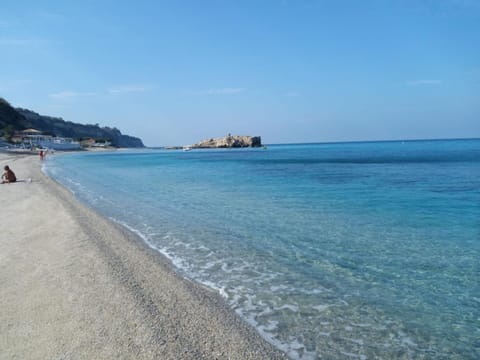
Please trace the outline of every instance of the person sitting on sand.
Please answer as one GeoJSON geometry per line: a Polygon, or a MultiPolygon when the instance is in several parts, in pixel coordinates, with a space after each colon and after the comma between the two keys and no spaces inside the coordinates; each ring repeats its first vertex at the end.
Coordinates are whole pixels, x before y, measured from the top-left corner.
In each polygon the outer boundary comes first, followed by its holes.
{"type": "Polygon", "coordinates": [[[7,164],[4,168],[5,171],[2,176],[2,184],[5,183],[10,183],[15,182],[17,181],[16,177],[14,173],[9,167],[7,164]]]}

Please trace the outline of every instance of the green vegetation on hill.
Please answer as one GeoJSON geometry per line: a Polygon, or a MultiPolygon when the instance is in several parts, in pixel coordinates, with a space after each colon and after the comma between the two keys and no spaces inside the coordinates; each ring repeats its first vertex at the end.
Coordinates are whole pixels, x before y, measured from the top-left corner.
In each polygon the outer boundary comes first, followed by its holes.
{"type": "Polygon", "coordinates": [[[40,115],[30,110],[12,107],[5,99],[0,98],[0,136],[4,136],[8,141],[14,131],[23,130],[29,128],[33,128],[49,135],[72,138],[79,140],[89,138],[110,140],[113,146],[120,147],[144,147],[142,140],[138,138],[122,134],[119,129],[107,127],[100,127],[98,124],[94,125],[87,125],[79,124],[64,120],[60,118],[40,115]]]}

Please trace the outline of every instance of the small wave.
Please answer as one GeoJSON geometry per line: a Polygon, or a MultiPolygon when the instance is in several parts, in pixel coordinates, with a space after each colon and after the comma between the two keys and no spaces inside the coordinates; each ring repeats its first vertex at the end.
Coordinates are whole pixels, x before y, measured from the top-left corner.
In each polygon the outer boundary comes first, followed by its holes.
{"type": "Polygon", "coordinates": [[[316,305],[318,306],[313,306],[312,308],[320,312],[322,312],[326,310],[332,306],[333,305],[316,305]]]}
{"type": "Polygon", "coordinates": [[[289,304],[285,304],[279,307],[276,307],[273,309],[278,310],[282,310],[286,309],[291,311],[295,313],[299,311],[299,307],[296,305],[289,304]]]}

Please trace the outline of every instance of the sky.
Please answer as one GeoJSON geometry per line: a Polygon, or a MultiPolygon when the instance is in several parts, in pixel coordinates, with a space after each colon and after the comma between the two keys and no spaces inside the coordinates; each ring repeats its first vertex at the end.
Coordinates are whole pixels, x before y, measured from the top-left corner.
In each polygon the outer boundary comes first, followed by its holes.
{"type": "Polygon", "coordinates": [[[285,143],[480,137],[480,0],[173,0],[169,1],[73,0],[0,0],[0,95],[14,106],[80,123],[116,127],[124,133],[141,138],[147,146],[184,145],[228,134],[262,136],[263,143],[285,143]]]}

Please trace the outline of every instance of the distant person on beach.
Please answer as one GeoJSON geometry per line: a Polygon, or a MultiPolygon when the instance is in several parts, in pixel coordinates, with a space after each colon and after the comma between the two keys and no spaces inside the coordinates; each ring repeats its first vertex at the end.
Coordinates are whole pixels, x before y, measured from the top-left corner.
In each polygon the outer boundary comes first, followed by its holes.
{"type": "Polygon", "coordinates": [[[5,183],[10,183],[15,182],[17,181],[16,177],[14,173],[9,167],[7,164],[4,168],[5,171],[4,172],[2,176],[2,184],[5,183]]]}
{"type": "Polygon", "coordinates": [[[44,160],[44,151],[42,150],[40,150],[39,157],[40,155],[40,160],[44,160]]]}

